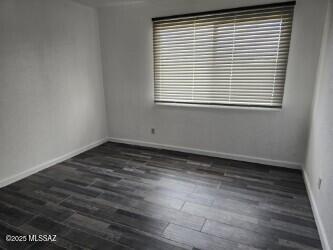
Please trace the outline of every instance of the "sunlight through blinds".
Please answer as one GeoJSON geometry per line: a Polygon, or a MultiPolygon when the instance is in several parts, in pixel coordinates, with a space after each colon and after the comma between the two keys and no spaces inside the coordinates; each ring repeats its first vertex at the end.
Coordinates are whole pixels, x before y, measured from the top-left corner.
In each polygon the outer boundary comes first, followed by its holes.
{"type": "Polygon", "coordinates": [[[154,87],[155,103],[177,103],[215,105],[250,106],[269,107],[281,107],[283,98],[290,41],[291,36],[294,2],[218,11],[169,17],[153,18],[154,73],[154,87]]]}

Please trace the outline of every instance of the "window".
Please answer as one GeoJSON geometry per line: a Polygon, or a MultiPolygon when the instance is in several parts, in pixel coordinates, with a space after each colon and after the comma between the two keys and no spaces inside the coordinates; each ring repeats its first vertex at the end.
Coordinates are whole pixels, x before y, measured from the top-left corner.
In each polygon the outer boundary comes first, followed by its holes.
{"type": "Polygon", "coordinates": [[[153,18],[154,72],[154,94],[156,103],[173,103],[217,105],[272,107],[281,107],[282,103],[292,25],[293,13],[295,2],[268,5],[209,12],[168,17],[153,18]]]}

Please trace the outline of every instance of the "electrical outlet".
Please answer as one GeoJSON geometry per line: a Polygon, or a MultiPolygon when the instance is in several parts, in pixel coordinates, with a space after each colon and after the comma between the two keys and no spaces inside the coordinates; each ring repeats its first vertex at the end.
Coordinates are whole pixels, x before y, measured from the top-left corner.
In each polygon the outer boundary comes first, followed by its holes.
{"type": "Polygon", "coordinates": [[[320,190],[322,182],[322,179],[320,177],[318,180],[318,189],[320,190]]]}
{"type": "Polygon", "coordinates": [[[153,134],[154,136],[155,132],[155,128],[151,128],[151,134],[153,134]]]}

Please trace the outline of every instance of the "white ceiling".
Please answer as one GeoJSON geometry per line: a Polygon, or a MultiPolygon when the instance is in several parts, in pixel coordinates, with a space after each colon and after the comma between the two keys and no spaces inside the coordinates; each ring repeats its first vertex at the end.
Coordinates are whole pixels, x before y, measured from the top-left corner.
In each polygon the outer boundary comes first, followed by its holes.
{"type": "MultiPolygon", "coordinates": [[[[80,3],[86,5],[94,7],[113,6],[127,5],[138,4],[146,2],[159,2],[174,1],[178,1],[176,0],[70,0],[72,1],[80,3]]],[[[261,0],[264,2],[271,3],[272,1],[273,0],[261,0]]],[[[186,0],[189,1],[194,1],[192,0],[186,0]]],[[[289,1],[287,0],[281,0],[284,1],[289,1]]],[[[273,1],[273,2],[277,2],[274,0],[273,1]]],[[[247,1],[251,2],[249,0],[247,1]]],[[[205,0],[200,0],[203,1],[205,0]]]]}
{"type": "Polygon", "coordinates": [[[134,4],[142,3],[148,0],[71,0],[85,5],[93,6],[94,7],[111,6],[123,5],[134,4]]]}

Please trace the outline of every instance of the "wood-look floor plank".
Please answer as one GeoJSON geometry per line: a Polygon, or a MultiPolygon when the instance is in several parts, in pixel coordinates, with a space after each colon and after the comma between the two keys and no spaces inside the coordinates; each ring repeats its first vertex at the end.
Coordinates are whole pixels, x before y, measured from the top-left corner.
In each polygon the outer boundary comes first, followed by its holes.
{"type": "Polygon", "coordinates": [[[0,194],[0,249],[108,249],[171,250],[190,249],[194,250],[219,249],[321,249],[321,244],[302,176],[300,170],[293,170],[251,163],[151,148],[114,143],[106,143],[102,145],[1,189],[0,194]],[[16,235],[39,234],[57,234],[57,242],[26,242],[21,244],[3,241],[6,233],[16,235]]]}
{"type": "MultiPolygon", "coordinates": [[[[244,245],[243,244],[234,242],[218,237],[204,233],[198,231],[185,228],[178,225],[170,224],[164,232],[164,236],[169,239],[183,243],[191,246],[209,250],[223,250],[242,249],[244,245]]],[[[254,249],[256,248],[251,248],[254,249]]]]}

